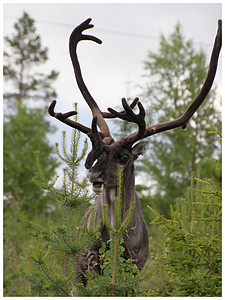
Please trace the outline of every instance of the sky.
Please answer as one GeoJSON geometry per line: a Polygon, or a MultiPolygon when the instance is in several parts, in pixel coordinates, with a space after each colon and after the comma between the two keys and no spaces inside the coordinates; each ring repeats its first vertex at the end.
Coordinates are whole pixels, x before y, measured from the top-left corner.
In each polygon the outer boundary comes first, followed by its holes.
{"type": "MultiPolygon", "coordinates": [[[[79,121],[89,127],[91,122],[91,114],[76,84],[68,49],[68,43],[70,34],[75,27],[88,18],[92,18],[92,23],[95,27],[89,30],[89,34],[95,35],[104,42],[100,45],[89,41],[80,43],[78,47],[78,55],[85,83],[92,95],[99,105],[101,110],[107,111],[107,107],[115,108],[121,105],[121,98],[126,97],[135,98],[140,91],[135,86],[144,84],[144,61],[146,60],[148,51],[157,51],[159,44],[160,33],[167,37],[174,31],[175,26],[179,21],[183,30],[183,35],[188,39],[192,39],[196,49],[203,48],[209,60],[217,29],[217,21],[222,17],[222,5],[218,3],[175,3],[171,4],[161,3],[154,4],[149,2],[143,3],[72,3],[5,3],[3,7],[3,35],[9,35],[13,30],[13,25],[25,11],[36,21],[37,32],[41,37],[43,46],[48,47],[49,51],[49,60],[43,68],[48,72],[53,69],[60,72],[59,78],[54,85],[58,95],[57,99],[56,111],[66,112],[73,109],[73,103],[78,102],[79,121]]],[[[57,134],[53,136],[54,142],[61,142],[61,130],[71,132],[69,128],[52,118],[50,122],[59,128],[57,134]]],[[[215,82],[221,87],[221,60],[215,82]]],[[[50,104],[53,99],[48,99],[50,104]]]]}

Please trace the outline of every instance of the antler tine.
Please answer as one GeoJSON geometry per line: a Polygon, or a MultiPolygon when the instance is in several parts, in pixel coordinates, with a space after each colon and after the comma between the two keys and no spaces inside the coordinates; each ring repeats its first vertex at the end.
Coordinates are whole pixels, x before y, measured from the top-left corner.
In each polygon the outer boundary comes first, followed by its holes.
{"type": "Polygon", "coordinates": [[[63,114],[61,113],[55,113],[54,110],[56,104],[56,100],[53,100],[48,109],[48,113],[52,116],[60,120],[63,120],[69,117],[77,114],[77,112],[75,111],[71,111],[63,114]]]}
{"type": "MultiPolygon", "coordinates": [[[[116,116],[109,112],[102,112],[103,117],[106,118],[116,118],[116,116]]],[[[133,109],[137,104],[139,100],[139,98],[135,98],[130,105],[130,108],[133,109]]],[[[119,113],[123,114],[125,112],[124,110],[119,113]]]]}
{"type": "Polygon", "coordinates": [[[92,122],[92,126],[91,130],[88,134],[88,136],[92,142],[93,146],[93,148],[97,146],[95,145],[102,144],[103,144],[103,142],[97,129],[97,117],[95,117],[97,116],[93,117],[92,122]]]}
{"type": "Polygon", "coordinates": [[[48,113],[53,117],[54,117],[64,123],[68,125],[73,128],[77,129],[82,132],[86,134],[88,134],[91,130],[91,129],[81,124],[70,119],[67,118],[71,116],[78,114],[77,113],[76,111],[72,111],[62,114],[64,113],[56,113],[54,110],[56,104],[56,100],[53,100],[48,109],[48,113]]]}
{"type": "Polygon", "coordinates": [[[129,122],[133,122],[137,124],[139,129],[136,133],[131,136],[121,138],[118,142],[119,143],[123,142],[121,143],[127,144],[128,148],[129,147],[144,136],[146,130],[145,115],[145,111],[142,105],[138,100],[140,99],[136,98],[134,103],[137,103],[139,108],[139,113],[135,114],[132,109],[127,103],[126,99],[122,97],[122,104],[124,108],[124,112],[118,112],[111,108],[108,108],[109,112],[116,117],[129,122]]]}
{"type": "MultiPolygon", "coordinates": [[[[216,73],[219,55],[221,49],[222,43],[222,20],[218,20],[218,28],[211,56],[208,72],[204,83],[199,93],[195,99],[186,110],[183,115],[176,119],[166,122],[147,127],[145,133],[140,139],[165,131],[179,127],[186,128],[187,124],[192,116],[200,106],[206,98],[212,86],[216,73]]],[[[137,133],[133,133],[125,139],[131,139],[131,140],[137,136],[137,133]]]]}

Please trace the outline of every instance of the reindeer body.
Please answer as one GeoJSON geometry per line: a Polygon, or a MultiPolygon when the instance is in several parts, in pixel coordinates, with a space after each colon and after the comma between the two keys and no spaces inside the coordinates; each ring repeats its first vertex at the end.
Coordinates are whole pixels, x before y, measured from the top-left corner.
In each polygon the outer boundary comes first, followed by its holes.
{"type": "MultiPolygon", "coordinates": [[[[126,258],[134,259],[139,269],[142,269],[147,258],[148,252],[148,236],[147,227],[142,213],[140,201],[135,191],[134,163],[133,162],[134,157],[133,153],[125,166],[124,165],[123,188],[123,193],[121,209],[121,220],[125,217],[131,203],[135,202],[134,214],[128,228],[128,232],[124,236],[124,240],[125,254],[126,258]]],[[[110,233],[105,224],[104,223],[102,208],[103,204],[107,204],[109,217],[112,227],[114,224],[115,215],[114,208],[114,201],[117,194],[117,187],[116,185],[117,181],[115,176],[113,176],[116,172],[114,169],[117,164],[116,161],[105,161],[105,166],[108,170],[109,180],[104,183],[104,179],[102,173],[96,172],[96,167],[99,168],[98,164],[89,170],[89,178],[93,185],[94,186],[104,185],[103,190],[94,204],[89,207],[85,215],[87,218],[87,224],[90,224],[92,206],[94,209],[95,214],[94,219],[94,228],[96,228],[98,220],[101,219],[101,225],[100,229],[102,241],[107,242],[110,238],[110,233]],[[108,169],[110,163],[112,169],[108,169]],[[99,178],[101,178],[101,183],[99,182],[99,178]],[[111,172],[112,176],[110,176],[111,172]]],[[[134,148],[143,148],[146,142],[142,142],[134,148]]],[[[98,251],[99,246],[94,250],[98,251]]]]}
{"type": "MultiPolygon", "coordinates": [[[[88,19],[74,29],[70,37],[69,48],[75,75],[78,86],[86,102],[90,108],[93,116],[91,129],[68,118],[78,113],[74,111],[63,113],[55,113],[54,109],[56,102],[54,99],[49,107],[49,114],[64,123],[82,132],[88,136],[92,143],[92,149],[86,159],[85,166],[88,170],[88,177],[95,191],[101,192],[100,196],[93,205],[95,209],[94,224],[96,228],[99,219],[101,219],[101,233],[103,241],[108,241],[110,237],[108,230],[105,225],[103,219],[103,204],[107,202],[109,209],[109,218],[113,224],[114,216],[114,209],[113,202],[116,195],[117,173],[117,165],[124,165],[123,200],[121,213],[122,219],[126,213],[130,203],[135,202],[135,207],[132,219],[128,229],[128,235],[124,235],[124,243],[127,257],[137,260],[137,265],[140,270],[143,267],[147,257],[148,249],[148,237],[146,225],[142,214],[140,201],[135,192],[134,163],[138,156],[144,154],[146,142],[136,143],[140,140],[146,138],[158,133],[180,127],[185,129],[190,119],[206,98],[210,90],[214,80],[217,68],[218,59],[222,42],[222,21],[218,20],[218,29],[214,44],[207,75],[204,83],[199,93],[182,115],[176,119],[162,123],[147,127],[145,121],[145,111],[139,99],[136,97],[129,107],[124,97],[122,100],[123,111],[118,112],[109,107],[107,112],[102,112],[88,90],[83,80],[81,71],[76,51],[79,42],[85,40],[93,41],[101,45],[101,40],[94,36],[82,34],[84,31],[93,27],[90,23],[91,19],[88,19]],[[105,118],[117,118],[134,123],[138,126],[138,131],[128,136],[123,137],[116,141],[112,137],[105,118]],[[138,105],[139,113],[134,113],[133,108],[138,105]]],[[[96,251],[89,250],[90,257],[94,256],[96,258],[98,249],[93,249],[96,251]]],[[[90,268],[89,257],[86,257],[85,267],[90,268]]],[[[91,206],[86,213],[87,218],[90,222],[90,216],[91,206]]]]}

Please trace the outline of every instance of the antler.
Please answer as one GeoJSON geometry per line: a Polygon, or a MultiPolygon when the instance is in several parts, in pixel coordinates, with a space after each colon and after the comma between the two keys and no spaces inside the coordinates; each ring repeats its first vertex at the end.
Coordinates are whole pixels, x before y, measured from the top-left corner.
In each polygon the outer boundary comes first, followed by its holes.
{"type": "Polygon", "coordinates": [[[197,96],[184,113],[183,115],[178,118],[171,121],[166,122],[154,125],[147,128],[145,133],[143,137],[144,138],[163,131],[169,130],[174,128],[181,127],[185,129],[189,121],[192,116],[197,110],[201,105],[206,98],[212,86],[216,73],[219,55],[221,49],[222,43],[222,20],[218,20],[218,28],[211,56],[208,72],[204,83],[198,95],[197,96]]]}
{"type": "Polygon", "coordinates": [[[56,104],[56,100],[53,100],[48,109],[48,113],[53,117],[54,117],[64,123],[86,134],[87,134],[92,131],[91,130],[91,129],[81,124],[70,119],[68,119],[69,117],[77,114],[77,112],[76,111],[72,111],[62,114],[64,113],[55,113],[54,109],[56,104]]]}
{"type": "MultiPolygon", "coordinates": [[[[206,98],[212,86],[215,77],[219,55],[221,49],[222,41],[222,20],[218,20],[218,28],[211,56],[208,72],[204,83],[198,95],[197,96],[184,113],[183,115],[176,119],[162,123],[147,127],[145,133],[138,139],[142,139],[149,136],[165,131],[179,127],[186,128],[187,124],[192,116],[197,110],[201,105],[206,98]]],[[[130,135],[131,136],[124,137],[117,141],[117,143],[128,141],[126,142],[129,144],[136,139],[138,135],[140,136],[139,132],[137,132],[130,135]]],[[[120,114],[116,113],[111,109],[108,110],[118,117],[122,118],[120,114]]],[[[139,101],[137,105],[140,105],[139,101]]]]}
{"type": "Polygon", "coordinates": [[[112,138],[107,124],[104,119],[100,110],[97,104],[91,95],[86,86],[83,79],[76,51],[78,42],[84,40],[91,40],[101,45],[102,41],[96,37],[91,35],[85,35],[84,36],[83,31],[94,27],[94,25],[90,24],[91,20],[91,18],[89,18],[74,29],[70,37],[69,46],[70,54],[72,62],[77,83],[80,90],[84,98],[91,109],[93,117],[97,117],[97,124],[99,127],[105,138],[106,137],[112,138]]]}
{"type": "Polygon", "coordinates": [[[118,112],[111,108],[108,108],[109,111],[113,116],[129,122],[133,122],[137,124],[139,129],[136,133],[131,136],[123,138],[123,140],[127,145],[128,147],[135,143],[137,141],[141,139],[144,135],[146,130],[145,115],[145,111],[141,103],[140,103],[138,98],[134,99],[133,103],[138,104],[139,109],[139,113],[135,114],[132,109],[127,103],[126,99],[122,97],[122,103],[124,110],[123,112],[118,112]]]}
{"type": "MultiPolygon", "coordinates": [[[[116,118],[117,116],[109,112],[102,112],[103,117],[106,118],[116,118]]],[[[139,101],[139,98],[135,98],[129,106],[132,110],[133,109],[139,101]]],[[[125,110],[124,110],[120,112],[120,114],[124,114],[125,112],[125,110]]]]}
{"type": "Polygon", "coordinates": [[[92,149],[90,153],[88,155],[86,159],[85,166],[88,170],[92,165],[93,163],[102,151],[102,147],[104,144],[104,143],[97,129],[97,117],[93,117],[92,124],[92,128],[91,132],[88,133],[88,135],[92,142],[92,149]]]}
{"type": "Polygon", "coordinates": [[[50,115],[56,118],[66,124],[81,131],[89,136],[92,142],[93,149],[89,154],[86,163],[86,167],[89,168],[98,156],[100,150],[105,146],[105,149],[115,141],[112,138],[107,124],[104,118],[113,118],[117,117],[127,121],[136,123],[138,126],[138,131],[126,137],[123,137],[114,143],[113,147],[119,144],[130,148],[135,142],[139,140],[157,133],[179,127],[185,128],[190,119],[206,98],[210,90],[214,80],[217,68],[218,59],[222,43],[222,21],[218,20],[218,29],[210,61],[209,68],[205,81],[198,95],[188,108],[183,115],[176,119],[166,122],[154,125],[146,128],[145,119],[145,110],[137,97],[134,100],[129,107],[124,97],[122,103],[124,110],[119,113],[111,108],[107,108],[109,112],[101,112],[97,104],[89,92],[84,82],[81,71],[76,51],[78,42],[82,40],[90,40],[95,42],[101,44],[101,40],[94,36],[88,35],[84,35],[82,31],[95,27],[90,23],[92,19],[88,19],[74,29],[70,37],[69,47],[75,75],[78,86],[84,98],[91,109],[93,117],[92,128],[89,128],[77,122],[70,120],[69,117],[76,114],[78,112],[72,111],[63,114],[53,112],[57,101],[53,100],[48,110],[50,115]],[[137,104],[139,108],[139,113],[135,114],[132,110],[137,104]],[[98,133],[97,126],[98,125],[101,131],[98,133]]]}

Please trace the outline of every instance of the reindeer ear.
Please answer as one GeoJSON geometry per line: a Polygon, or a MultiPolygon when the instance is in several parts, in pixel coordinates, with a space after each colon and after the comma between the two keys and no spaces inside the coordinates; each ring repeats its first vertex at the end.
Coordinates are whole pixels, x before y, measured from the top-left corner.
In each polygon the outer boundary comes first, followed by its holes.
{"type": "Polygon", "coordinates": [[[144,155],[146,151],[146,145],[150,142],[146,141],[142,141],[144,142],[141,142],[135,145],[132,149],[132,154],[138,157],[140,155],[144,155]]]}

